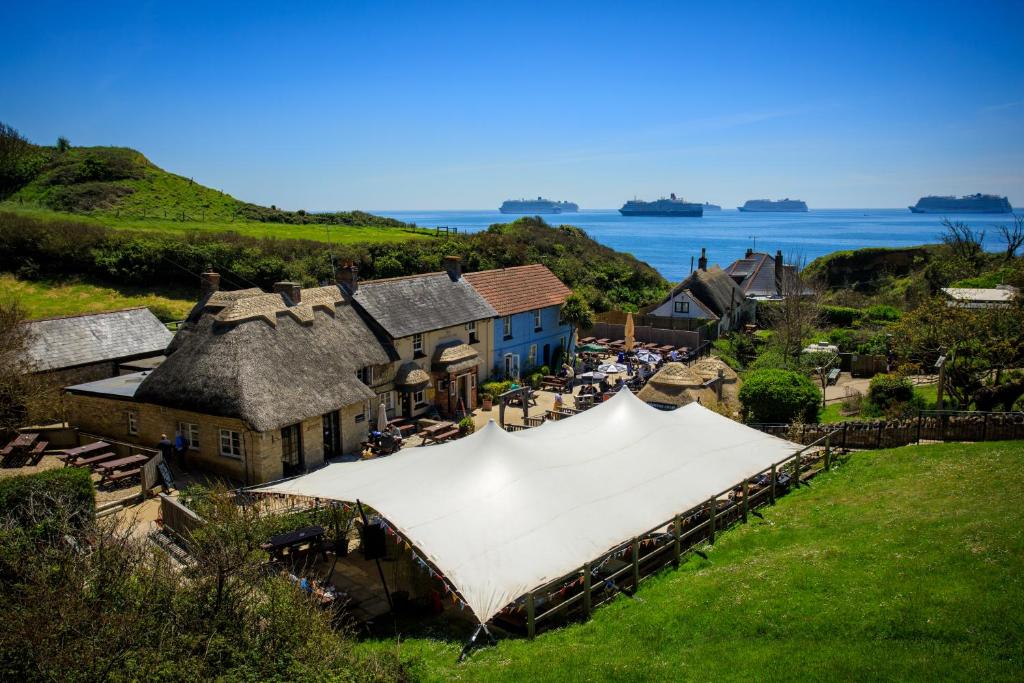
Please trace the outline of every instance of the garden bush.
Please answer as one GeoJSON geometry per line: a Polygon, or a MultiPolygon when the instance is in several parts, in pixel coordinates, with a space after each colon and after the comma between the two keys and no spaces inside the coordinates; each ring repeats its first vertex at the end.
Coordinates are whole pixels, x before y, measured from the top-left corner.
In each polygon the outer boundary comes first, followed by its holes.
{"type": "Polygon", "coordinates": [[[908,403],[912,401],[914,397],[913,385],[908,378],[892,374],[880,374],[872,378],[869,386],[868,399],[872,404],[884,412],[896,405],[908,403]]]}
{"type": "Polygon", "coordinates": [[[821,309],[821,315],[824,322],[829,325],[839,327],[849,327],[855,322],[861,319],[863,314],[860,310],[855,308],[842,306],[823,306],[821,309]]]}
{"type": "Polygon", "coordinates": [[[900,320],[901,312],[893,306],[880,304],[871,306],[864,310],[864,314],[869,320],[879,322],[894,322],[900,320]]]}
{"type": "Polygon", "coordinates": [[[819,391],[808,377],[798,372],[776,369],[767,369],[752,371],[745,379],[739,394],[745,418],[749,422],[772,423],[788,423],[795,420],[806,422],[817,422],[820,410],[821,396],[819,391]]]}
{"type": "Polygon", "coordinates": [[[82,527],[95,517],[95,490],[88,470],[80,468],[60,468],[32,474],[0,479],[0,519],[12,519],[25,528],[32,528],[38,534],[45,534],[47,530],[47,521],[50,516],[59,512],[65,515],[82,527]]]}

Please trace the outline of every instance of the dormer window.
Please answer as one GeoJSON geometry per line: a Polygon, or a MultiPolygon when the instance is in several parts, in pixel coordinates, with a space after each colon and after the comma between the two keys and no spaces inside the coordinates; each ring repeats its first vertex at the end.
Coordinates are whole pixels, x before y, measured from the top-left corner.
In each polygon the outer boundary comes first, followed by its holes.
{"type": "Polygon", "coordinates": [[[423,335],[419,333],[413,335],[412,343],[414,355],[418,356],[422,356],[424,354],[423,347],[423,335]]]}
{"type": "Polygon", "coordinates": [[[534,315],[534,331],[537,332],[542,331],[542,312],[539,308],[533,311],[534,315]]]}

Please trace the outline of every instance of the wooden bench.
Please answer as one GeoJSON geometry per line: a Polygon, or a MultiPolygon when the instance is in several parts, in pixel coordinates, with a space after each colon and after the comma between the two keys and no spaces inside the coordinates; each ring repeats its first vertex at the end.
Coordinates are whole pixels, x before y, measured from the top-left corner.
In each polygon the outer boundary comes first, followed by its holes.
{"type": "Polygon", "coordinates": [[[77,467],[88,467],[92,468],[95,465],[110,460],[118,456],[115,452],[107,452],[101,454],[82,459],[75,462],[72,466],[77,467]]]}
{"type": "Polygon", "coordinates": [[[39,441],[32,449],[29,453],[28,464],[32,466],[38,465],[41,460],[48,445],[48,441],[39,441]]]}
{"type": "Polygon", "coordinates": [[[439,443],[450,439],[459,435],[459,429],[456,427],[433,435],[432,440],[439,443]]]}
{"type": "Polygon", "coordinates": [[[130,469],[122,470],[110,473],[105,473],[98,485],[103,486],[119,482],[133,477],[140,476],[141,472],[141,467],[138,467],[130,469]]]}
{"type": "Polygon", "coordinates": [[[570,382],[569,378],[558,377],[551,375],[547,375],[542,378],[541,383],[542,388],[549,388],[561,390],[565,390],[568,386],[570,382]]]}

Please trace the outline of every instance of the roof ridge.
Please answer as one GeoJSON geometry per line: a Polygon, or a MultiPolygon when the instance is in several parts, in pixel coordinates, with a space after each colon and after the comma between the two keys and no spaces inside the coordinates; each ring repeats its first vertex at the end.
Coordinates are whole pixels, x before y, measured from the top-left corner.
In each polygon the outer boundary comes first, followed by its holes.
{"type": "Polygon", "coordinates": [[[58,316],[53,316],[42,318],[34,318],[21,321],[23,323],[29,323],[67,319],[91,316],[105,315],[143,309],[148,310],[148,306],[136,306],[106,311],[85,312],[58,316]]]}

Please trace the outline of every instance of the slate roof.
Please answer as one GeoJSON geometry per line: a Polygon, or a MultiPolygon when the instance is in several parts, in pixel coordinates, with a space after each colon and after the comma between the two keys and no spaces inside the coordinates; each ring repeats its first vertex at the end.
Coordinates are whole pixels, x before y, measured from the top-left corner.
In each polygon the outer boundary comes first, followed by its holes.
{"type": "Polygon", "coordinates": [[[293,306],[280,294],[267,294],[257,289],[213,295],[197,304],[169,347],[167,360],[148,374],[134,395],[137,401],[214,415],[241,419],[257,431],[269,431],[321,415],[376,396],[356,375],[362,367],[388,363],[397,358],[389,344],[377,336],[350,304],[350,300],[340,287],[334,285],[301,290],[301,303],[293,306]]]}
{"type": "Polygon", "coordinates": [[[78,315],[23,322],[29,328],[28,363],[36,371],[51,371],[110,361],[119,361],[161,354],[171,341],[173,334],[145,306],[110,312],[78,315]]]}
{"type": "Polygon", "coordinates": [[[754,253],[749,257],[738,260],[729,265],[724,271],[730,275],[740,279],[739,285],[745,296],[774,297],[780,296],[775,278],[775,258],[767,253],[754,253]]]}
{"type": "Polygon", "coordinates": [[[388,279],[361,281],[352,299],[393,339],[397,339],[474,321],[497,317],[497,312],[470,284],[464,276],[455,281],[445,272],[388,279]]]}
{"type": "Polygon", "coordinates": [[[559,278],[541,263],[523,266],[467,273],[463,276],[497,312],[499,316],[506,316],[537,309],[562,305],[572,292],[559,278]]]}

